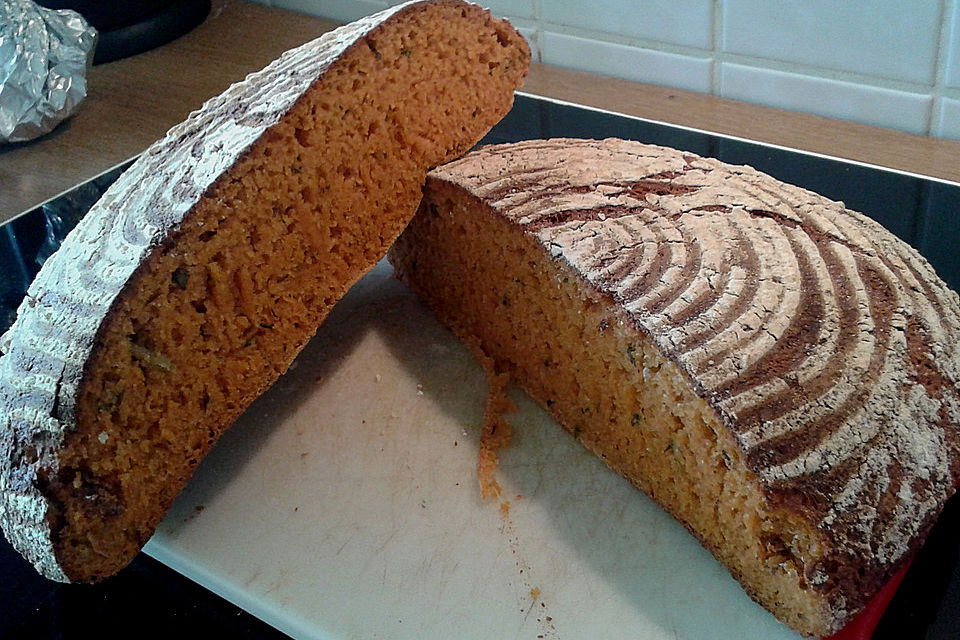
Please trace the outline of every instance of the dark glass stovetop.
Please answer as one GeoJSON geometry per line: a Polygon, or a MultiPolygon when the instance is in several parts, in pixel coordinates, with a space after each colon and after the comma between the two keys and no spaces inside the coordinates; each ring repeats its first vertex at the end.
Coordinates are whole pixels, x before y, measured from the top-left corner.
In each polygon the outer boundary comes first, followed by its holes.
{"type": "MultiPolygon", "coordinates": [[[[960,259],[953,248],[960,243],[960,185],[837,160],[520,95],[511,113],[483,140],[486,144],[548,137],[625,138],[682,149],[735,164],[748,164],[783,181],[813,190],[873,218],[920,251],[954,290],[960,290],[960,259]]],[[[0,638],[71,638],[92,634],[109,637],[188,637],[279,638],[286,637],[238,608],[142,553],[127,569],[99,586],[57,585],[38,576],[0,536],[0,638]]],[[[875,640],[914,638],[941,640],[960,638],[960,501],[952,499],[915,560],[873,636],[875,640]]],[[[0,333],[10,326],[27,287],[44,260],[59,246],[61,240],[127,165],[123,165],[79,186],[57,198],[0,226],[0,333]]]]}

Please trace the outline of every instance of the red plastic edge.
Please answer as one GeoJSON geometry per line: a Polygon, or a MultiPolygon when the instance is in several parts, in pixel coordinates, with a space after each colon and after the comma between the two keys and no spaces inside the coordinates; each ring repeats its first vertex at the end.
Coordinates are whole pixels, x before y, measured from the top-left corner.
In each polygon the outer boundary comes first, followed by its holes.
{"type": "Polygon", "coordinates": [[[912,559],[894,575],[877,593],[868,604],[865,609],[849,622],[845,627],[835,634],[822,640],[869,640],[897,590],[912,561],[912,559]]]}

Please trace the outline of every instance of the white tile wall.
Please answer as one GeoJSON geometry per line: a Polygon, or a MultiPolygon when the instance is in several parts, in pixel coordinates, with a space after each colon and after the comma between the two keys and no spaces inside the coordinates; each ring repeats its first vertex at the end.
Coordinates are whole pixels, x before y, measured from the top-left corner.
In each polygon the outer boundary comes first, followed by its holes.
{"type": "Polygon", "coordinates": [[[960,3],[953,3],[952,19],[949,29],[946,33],[945,41],[943,45],[948,51],[946,66],[946,82],[947,86],[955,88],[960,88],[960,7],[960,3]]]}
{"type": "Polygon", "coordinates": [[[657,84],[667,84],[691,91],[710,92],[712,61],[707,57],[693,57],[557,33],[544,30],[540,44],[544,63],[631,80],[657,84]]]}
{"type": "MultiPolygon", "coordinates": [[[[644,82],[715,94],[736,99],[935,136],[960,140],[960,0],[872,0],[866,3],[849,0],[497,0],[478,0],[496,15],[509,18],[531,44],[535,61],[644,82]]],[[[401,0],[255,0],[261,3],[347,22],[401,0]]]]}
{"type": "Polygon", "coordinates": [[[540,0],[540,18],[547,23],[574,27],[627,37],[706,49],[712,47],[713,19],[713,0],[647,0],[640,2],[633,0],[595,0],[591,2],[578,2],[567,0],[540,0]]]}
{"type": "Polygon", "coordinates": [[[900,2],[845,2],[834,0],[723,0],[722,50],[731,53],[793,63],[815,68],[844,71],[890,79],[922,83],[933,83],[939,39],[923,36],[939,32],[941,0],[912,0],[907,4],[900,2]]]}
{"type": "Polygon", "coordinates": [[[938,137],[960,140],[960,100],[956,100],[947,98],[941,99],[939,115],[935,128],[932,134],[938,137]]]}
{"type": "Polygon", "coordinates": [[[930,109],[933,99],[928,95],[912,93],[877,87],[729,63],[723,63],[721,69],[720,94],[724,97],[841,119],[855,120],[872,125],[893,128],[914,133],[927,133],[929,126],[930,109]]]}

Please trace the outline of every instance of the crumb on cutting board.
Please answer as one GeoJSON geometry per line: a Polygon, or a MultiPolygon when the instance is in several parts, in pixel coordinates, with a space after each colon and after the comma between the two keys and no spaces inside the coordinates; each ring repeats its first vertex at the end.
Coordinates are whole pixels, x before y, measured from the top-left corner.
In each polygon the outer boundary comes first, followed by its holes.
{"type": "Polygon", "coordinates": [[[480,350],[478,344],[473,344],[471,348],[484,370],[488,381],[489,389],[484,410],[482,432],[479,445],[478,464],[478,478],[481,490],[481,499],[486,500],[501,496],[501,489],[494,476],[499,463],[496,452],[509,445],[512,431],[509,423],[505,420],[504,415],[516,411],[516,407],[505,391],[510,379],[507,373],[497,371],[495,361],[480,350]]]}

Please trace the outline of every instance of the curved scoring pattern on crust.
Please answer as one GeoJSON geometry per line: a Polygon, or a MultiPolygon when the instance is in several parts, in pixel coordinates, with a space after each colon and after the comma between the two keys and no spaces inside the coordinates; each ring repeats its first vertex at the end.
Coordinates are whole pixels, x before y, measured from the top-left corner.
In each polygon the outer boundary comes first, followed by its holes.
{"type": "MultiPolygon", "coordinates": [[[[560,139],[491,147],[434,171],[433,177],[462,185],[533,236],[555,257],[565,261],[601,292],[617,300],[638,325],[684,371],[729,427],[769,497],[803,507],[842,553],[864,551],[886,569],[906,553],[953,490],[959,458],[956,432],[960,423],[960,303],[922,257],[875,222],[811,192],[782,183],[748,167],[736,167],[668,149],[617,140],[593,141],[560,139]]],[[[813,566],[808,577],[814,584],[827,579],[813,566]]]]}

